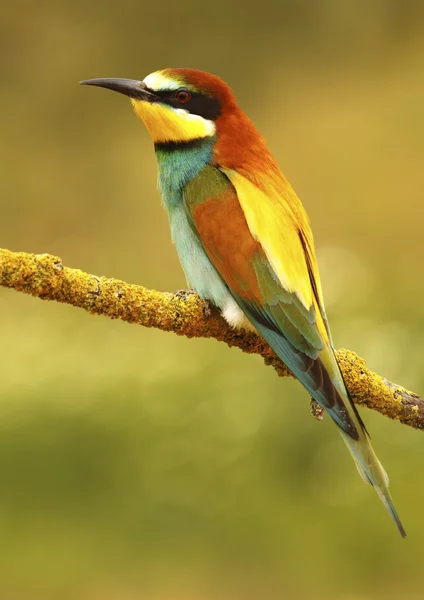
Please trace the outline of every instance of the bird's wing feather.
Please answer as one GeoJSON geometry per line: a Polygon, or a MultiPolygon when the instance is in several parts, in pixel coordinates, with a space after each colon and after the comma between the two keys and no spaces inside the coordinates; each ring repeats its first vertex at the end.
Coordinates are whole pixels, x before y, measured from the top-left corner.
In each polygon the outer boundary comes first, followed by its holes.
{"type": "Polygon", "coordinates": [[[235,189],[250,231],[253,237],[259,240],[273,269],[282,285],[289,291],[294,293],[308,309],[315,304],[322,319],[321,335],[332,345],[331,336],[325,312],[322,290],[315,253],[312,233],[307,214],[293,189],[280,172],[277,179],[273,173],[253,181],[235,170],[223,169],[235,189]]]}
{"type": "Polygon", "coordinates": [[[293,222],[293,217],[282,199],[265,192],[237,173],[223,171],[208,165],[184,188],[183,197],[188,219],[215,267],[244,313],[294,374],[348,435],[356,439],[359,435],[355,423],[357,414],[350,404],[332,348],[325,317],[309,226],[306,219],[293,222]]]}
{"type": "Polygon", "coordinates": [[[225,175],[220,169],[208,165],[184,190],[183,197],[188,219],[213,264],[242,310],[259,332],[315,399],[329,414],[336,423],[363,479],[374,486],[402,535],[406,535],[395,509],[388,488],[388,477],[372,448],[363,423],[347,391],[335,357],[325,314],[311,234],[305,213],[290,186],[285,185],[279,197],[278,186],[256,185],[238,173],[227,171],[225,175]]]}

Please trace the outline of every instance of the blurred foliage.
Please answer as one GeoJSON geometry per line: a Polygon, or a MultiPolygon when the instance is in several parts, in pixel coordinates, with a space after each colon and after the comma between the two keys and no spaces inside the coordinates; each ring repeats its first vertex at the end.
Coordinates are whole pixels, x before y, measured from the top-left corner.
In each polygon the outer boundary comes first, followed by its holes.
{"type": "MultiPolygon", "coordinates": [[[[410,537],[403,543],[372,490],[363,485],[330,420],[319,424],[309,416],[308,397],[295,381],[280,380],[256,357],[248,357],[211,341],[189,340],[89,316],[69,307],[44,303],[0,289],[0,558],[0,596],[6,600],[100,600],[319,599],[356,600],[421,598],[424,484],[421,477],[424,454],[422,434],[363,410],[377,450],[391,476],[393,495],[410,537]]],[[[0,170],[2,185],[0,247],[59,254],[67,265],[165,290],[185,287],[156,189],[155,159],[150,140],[122,97],[99,90],[78,88],[78,79],[109,76],[143,78],[148,72],[167,66],[191,66],[215,72],[232,84],[244,109],[253,117],[308,209],[314,227],[329,315],[336,343],[357,351],[380,373],[423,394],[424,316],[423,290],[424,38],[424,3],[411,0],[281,0],[202,3],[186,0],[176,3],[52,1],[3,3],[0,20],[1,115],[0,170]]]]}

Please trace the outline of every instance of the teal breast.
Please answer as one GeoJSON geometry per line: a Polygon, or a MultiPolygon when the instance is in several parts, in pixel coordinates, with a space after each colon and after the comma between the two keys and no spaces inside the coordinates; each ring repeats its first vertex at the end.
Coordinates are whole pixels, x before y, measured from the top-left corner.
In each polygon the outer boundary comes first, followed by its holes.
{"type": "Polygon", "coordinates": [[[207,299],[223,310],[233,300],[226,286],[210,261],[198,237],[192,228],[188,219],[183,200],[183,195],[185,187],[196,178],[202,169],[212,162],[212,152],[215,138],[204,138],[199,140],[180,144],[173,143],[157,144],[155,148],[158,164],[159,186],[165,208],[169,218],[172,239],[175,245],[189,287],[194,290],[203,298],[207,299]]]}

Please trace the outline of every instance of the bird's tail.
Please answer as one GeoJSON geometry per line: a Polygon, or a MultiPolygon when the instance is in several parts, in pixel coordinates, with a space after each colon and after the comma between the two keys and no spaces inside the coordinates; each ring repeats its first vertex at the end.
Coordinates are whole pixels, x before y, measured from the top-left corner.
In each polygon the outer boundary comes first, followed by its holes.
{"type": "Polygon", "coordinates": [[[402,537],[406,537],[406,533],[403,527],[395,508],[388,488],[389,484],[389,479],[385,470],[376,455],[373,449],[368,435],[364,429],[360,420],[355,416],[354,412],[350,415],[355,424],[359,433],[359,439],[354,439],[338,426],[338,428],[354,460],[358,470],[363,480],[374,487],[381,501],[382,501],[396,525],[402,537]]]}
{"type": "Polygon", "coordinates": [[[246,312],[255,327],[304,386],[315,400],[331,417],[337,426],[354,460],[362,479],[373,486],[398,528],[402,536],[406,534],[395,509],[388,488],[389,480],[385,471],[373,450],[365,427],[356,408],[349,395],[331,345],[330,339],[317,358],[312,358],[293,347],[280,332],[267,326],[256,317],[251,318],[251,305],[241,305],[242,309],[246,312]]]}
{"type": "Polygon", "coordinates": [[[374,451],[364,424],[348,392],[334,353],[327,347],[321,354],[329,380],[324,378],[324,383],[319,390],[312,390],[312,395],[328,413],[335,423],[354,460],[359,473],[364,481],[372,485],[395,523],[402,537],[407,536],[395,508],[388,488],[389,484],[389,479],[385,470],[376,455],[374,451]]]}

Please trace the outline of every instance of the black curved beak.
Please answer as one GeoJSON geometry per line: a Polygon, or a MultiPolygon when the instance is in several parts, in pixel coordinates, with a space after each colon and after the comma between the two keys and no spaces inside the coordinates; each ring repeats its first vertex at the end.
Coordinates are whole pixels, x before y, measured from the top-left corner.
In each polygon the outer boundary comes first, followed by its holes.
{"type": "Polygon", "coordinates": [[[82,85],[88,85],[106,88],[120,93],[134,99],[152,102],[157,99],[156,95],[146,89],[146,87],[144,83],[140,81],[120,78],[97,78],[93,79],[85,80],[78,82],[82,85]]]}

